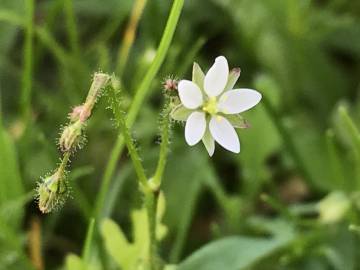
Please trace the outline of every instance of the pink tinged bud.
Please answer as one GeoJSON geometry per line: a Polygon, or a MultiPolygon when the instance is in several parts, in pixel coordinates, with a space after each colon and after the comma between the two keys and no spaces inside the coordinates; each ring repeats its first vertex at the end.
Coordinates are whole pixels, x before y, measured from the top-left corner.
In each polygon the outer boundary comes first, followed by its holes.
{"type": "Polygon", "coordinates": [[[75,122],[79,120],[82,122],[84,122],[90,117],[91,113],[91,106],[89,106],[85,103],[84,105],[80,105],[73,108],[73,110],[69,115],[71,122],[75,122]]]}
{"type": "Polygon", "coordinates": [[[72,122],[74,122],[78,120],[79,120],[81,112],[82,112],[83,106],[84,105],[79,105],[75,107],[74,107],[71,113],[69,113],[69,117],[72,122]]]}
{"type": "Polygon", "coordinates": [[[164,89],[167,91],[176,91],[178,86],[176,85],[178,85],[178,81],[174,79],[169,78],[167,79],[166,79],[163,85],[164,89]]]}
{"type": "Polygon", "coordinates": [[[42,213],[50,213],[53,209],[58,208],[63,204],[68,191],[66,182],[65,173],[63,170],[57,170],[54,174],[43,179],[43,181],[38,185],[37,192],[38,204],[39,208],[42,213]]]}
{"type": "Polygon", "coordinates": [[[82,122],[84,122],[90,117],[92,108],[91,107],[93,106],[87,106],[86,102],[82,107],[82,109],[79,116],[79,120],[82,122]]]}

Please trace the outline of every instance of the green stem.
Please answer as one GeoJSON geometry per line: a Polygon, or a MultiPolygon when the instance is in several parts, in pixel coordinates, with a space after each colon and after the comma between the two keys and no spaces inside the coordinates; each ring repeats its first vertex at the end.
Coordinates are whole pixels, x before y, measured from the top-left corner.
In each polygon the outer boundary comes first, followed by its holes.
{"type": "Polygon", "coordinates": [[[347,110],[344,106],[340,106],[342,107],[339,107],[339,113],[344,125],[348,132],[351,138],[352,142],[354,146],[355,151],[360,158],[360,133],[356,126],[354,122],[349,115],[347,110]]]}
{"type": "MultiPolygon", "coordinates": [[[[184,0],[174,0],[172,8],[157,52],[153,62],[138,89],[135,95],[134,100],[130,107],[126,124],[131,128],[146,96],[150,89],[151,84],[164,60],[167,53],[175,31],[181,12],[184,2],[184,0]]],[[[110,186],[111,179],[115,170],[119,157],[123,149],[124,144],[124,140],[120,132],[112,151],[103,176],[99,193],[96,199],[95,218],[99,215],[105,202],[105,198],[110,186]]]]}
{"type": "Polygon", "coordinates": [[[349,135],[349,136],[351,140],[351,144],[353,145],[354,157],[355,164],[356,164],[354,172],[355,180],[357,184],[357,188],[360,188],[360,137],[360,133],[354,122],[349,115],[349,114],[346,107],[342,106],[340,106],[338,110],[344,127],[349,135]]]}
{"type": "Polygon", "coordinates": [[[91,245],[93,237],[94,231],[95,219],[93,218],[91,218],[89,223],[88,228],[84,245],[82,253],[82,258],[86,265],[89,261],[90,257],[91,245]]]}
{"type": "Polygon", "coordinates": [[[131,16],[128,24],[125,31],[121,47],[119,48],[117,65],[116,69],[116,73],[120,79],[122,79],[122,75],[129,56],[130,51],[134,42],[135,36],[139,21],[143,13],[143,11],[147,2],[147,0],[136,0],[133,6],[131,16]]]}
{"type": "Polygon", "coordinates": [[[158,190],[161,184],[166,164],[168,153],[169,144],[171,128],[171,123],[170,114],[171,110],[170,105],[170,98],[166,96],[166,99],[164,107],[162,114],[161,124],[161,133],[162,131],[161,139],[160,152],[157,166],[154,177],[153,178],[151,183],[154,190],[158,190]]]}
{"type": "Polygon", "coordinates": [[[127,121],[128,125],[132,126],[143,103],[150,89],[151,84],[162,64],[164,60],[172,40],[181,12],[184,2],[184,0],[174,0],[174,1],[167,23],[158,49],[155,57],[148,71],[139,87],[129,110],[127,121]]]}
{"type": "Polygon", "coordinates": [[[142,163],[131,135],[128,127],[125,120],[125,114],[121,110],[119,99],[117,95],[116,91],[117,90],[110,86],[110,96],[112,104],[111,107],[115,116],[115,118],[123,137],[128,150],[136,173],[141,186],[144,188],[148,188],[148,183],[142,163]]]}
{"type": "Polygon", "coordinates": [[[24,66],[22,77],[22,83],[21,104],[21,108],[23,116],[24,122],[28,123],[30,116],[31,96],[32,84],[33,46],[33,40],[34,24],[33,20],[34,14],[34,0],[26,0],[25,3],[26,6],[25,9],[27,11],[25,25],[25,40],[23,54],[23,68],[24,66]]]}
{"type": "Polygon", "coordinates": [[[153,192],[150,190],[148,190],[144,192],[145,198],[145,202],[144,202],[147,212],[149,228],[148,227],[149,233],[149,247],[148,251],[149,265],[149,269],[152,270],[157,270],[158,260],[156,232],[156,218],[158,194],[157,192],[153,192]]]}
{"type": "Polygon", "coordinates": [[[152,270],[158,269],[157,266],[157,254],[156,231],[156,210],[158,194],[157,190],[152,190],[150,187],[141,161],[126,123],[125,119],[125,115],[121,112],[120,108],[121,108],[120,102],[115,89],[111,87],[110,95],[111,107],[115,116],[117,124],[118,124],[121,131],[131,158],[139,183],[140,189],[144,196],[144,204],[146,208],[149,224],[149,252],[148,256],[149,260],[149,269],[152,270]]]}
{"type": "Polygon", "coordinates": [[[330,167],[332,179],[333,184],[335,185],[334,188],[344,190],[348,190],[348,187],[346,185],[346,179],[344,171],[342,166],[342,162],[335,141],[335,136],[334,131],[330,129],[326,131],[326,143],[329,157],[330,167]]]}
{"type": "Polygon", "coordinates": [[[61,163],[58,169],[59,171],[63,171],[63,173],[66,169],[68,163],[70,159],[71,153],[72,152],[67,151],[69,152],[65,152],[61,161],[61,163]]]}
{"type": "Polygon", "coordinates": [[[64,0],[64,6],[65,18],[68,32],[68,36],[71,49],[74,55],[78,56],[80,51],[79,48],[79,44],[78,33],[76,23],[76,19],[74,14],[73,5],[73,1],[71,0],[64,0]]]}

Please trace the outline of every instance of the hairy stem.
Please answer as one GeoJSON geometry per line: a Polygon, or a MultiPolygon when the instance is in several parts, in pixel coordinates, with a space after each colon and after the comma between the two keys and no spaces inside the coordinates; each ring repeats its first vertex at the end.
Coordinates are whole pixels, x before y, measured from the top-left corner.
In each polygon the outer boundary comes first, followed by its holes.
{"type": "Polygon", "coordinates": [[[157,166],[154,177],[153,176],[152,183],[152,187],[154,190],[158,190],[161,184],[166,164],[168,154],[169,150],[169,144],[171,128],[171,123],[170,114],[171,110],[170,105],[170,98],[166,96],[166,99],[163,111],[161,117],[161,138],[160,153],[157,166]]]}
{"type": "MultiPolygon", "coordinates": [[[[148,71],[138,89],[136,92],[134,99],[129,110],[127,121],[127,125],[131,128],[138,114],[144,100],[150,89],[151,84],[166,56],[178,22],[184,2],[184,0],[174,0],[170,14],[158,49],[155,57],[148,71]]],[[[113,148],[103,176],[99,193],[96,199],[95,217],[99,216],[103,207],[105,202],[105,198],[110,186],[111,179],[113,175],[120,155],[123,149],[124,141],[122,134],[120,132],[113,148]]]]}
{"type": "Polygon", "coordinates": [[[111,87],[110,96],[111,107],[115,116],[116,121],[121,131],[126,145],[130,155],[139,183],[140,189],[144,196],[144,204],[147,211],[148,221],[149,238],[148,257],[149,264],[148,269],[153,270],[158,269],[158,263],[156,235],[156,213],[158,193],[157,191],[150,188],[143,166],[126,123],[124,114],[121,110],[120,98],[118,96],[115,88],[111,87]]]}
{"type": "Polygon", "coordinates": [[[119,98],[116,93],[116,89],[110,86],[110,96],[112,104],[111,107],[115,116],[116,122],[118,125],[125,142],[137,176],[139,180],[139,184],[144,188],[148,187],[147,176],[146,178],[145,172],[135,145],[129,129],[125,120],[125,114],[121,110],[119,98]]]}
{"type": "Polygon", "coordinates": [[[157,250],[156,227],[156,216],[158,193],[156,192],[152,192],[152,191],[148,189],[148,190],[144,192],[145,198],[145,199],[144,203],[147,211],[148,220],[149,240],[149,247],[148,251],[149,265],[149,269],[152,270],[158,270],[158,255],[157,250]]]}

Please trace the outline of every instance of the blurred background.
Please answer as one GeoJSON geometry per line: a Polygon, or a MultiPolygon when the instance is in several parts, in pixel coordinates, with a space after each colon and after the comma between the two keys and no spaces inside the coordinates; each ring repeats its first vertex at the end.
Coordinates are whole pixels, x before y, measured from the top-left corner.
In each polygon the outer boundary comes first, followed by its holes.
{"type": "MultiPolygon", "coordinates": [[[[264,95],[263,101],[254,109],[243,114],[252,127],[238,131],[242,147],[239,155],[232,154],[217,146],[214,156],[210,159],[203,145],[188,148],[183,135],[183,126],[175,125],[163,188],[166,200],[166,210],[163,222],[169,230],[161,244],[160,253],[165,262],[180,264],[179,269],[360,269],[359,249],[360,241],[360,137],[358,128],[360,124],[360,0],[186,0],[170,49],[133,126],[133,133],[148,173],[155,169],[159,148],[158,120],[162,102],[162,82],[168,75],[190,79],[193,60],[206,71],[217,55],[225,55],[231,67],[241,67],[242,73],[236,86],[254,88],[264,95]]],[[[56,168],[60,155],[56,145],[59,131],[72,107],[81,103],[87,94],[93,72],[100,70],[120,76],[125,106],[130,102],[154,58],[173,1],[153,0],[0,0],[0,88],[1,102],[0,125],[0,269],[79,269],[66,262],[70,253],[81,255],[89,220],[93,215],[104,172],[117,136],[105,98],[99,101],[87,128],[88,143],[72,160],[69,181],[72,191],[63,208],[46,216],[40,213],[33,199],[37,181],[56,168]]],[[[141,199],[128,153],[124,150],[115,168],[100,216],[112,218],[131,240],[131,212],[141,206],[141,199]]],[[[93,263],[87,269],[120,269],[112,256],[108,255],[100,234],[95,232],[93,263]]]]}

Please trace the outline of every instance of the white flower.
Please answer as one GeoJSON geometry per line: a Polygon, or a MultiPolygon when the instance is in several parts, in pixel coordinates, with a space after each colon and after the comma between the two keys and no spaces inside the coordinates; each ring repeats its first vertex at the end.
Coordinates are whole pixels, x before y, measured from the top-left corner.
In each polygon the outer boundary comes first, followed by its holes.
{"type": "Polygon", "coordinates": [[[232,89],[240,75],[240,69],[234,69],[229,73],[228,62],[224,56],[220,56],[215,59],[215,62],[205,76],[198,65],[194,62],[193,75],[193,81],[181,80],[178,85],[179,96],[182,103],[173,110],[172,117],[176,120],[186,120],[185,131],[185,138],[187,143],[192,146],[202,140],[210,156],[213,155],[215,148],[215,141],[224,148],[235,153],[240,153],[240,142],[234,127],[243,127],[241,124],[242,119],[239,114],[255,106],[261,99],[261,94],[255,90],[242,88],[240,89],[232,89]]]}

